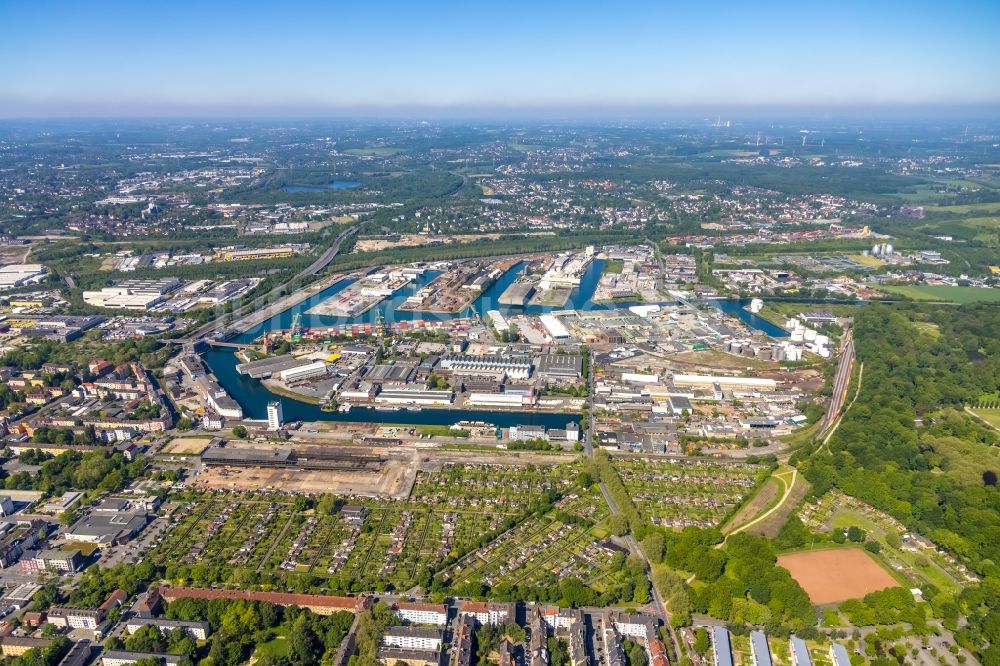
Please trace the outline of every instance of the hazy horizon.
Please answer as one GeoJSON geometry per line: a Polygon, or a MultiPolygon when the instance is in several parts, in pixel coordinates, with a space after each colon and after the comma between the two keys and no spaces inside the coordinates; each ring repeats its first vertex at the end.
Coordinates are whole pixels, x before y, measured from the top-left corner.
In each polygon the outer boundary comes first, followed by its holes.
{"type": "Polygon", "coordinates": [[[94,7],[77,3],[7,3],[0,7],[0,19],[9,30],[0,47],[0,117],[183,117],[402,116],[417,117],[677,115],[782,108],[798,112],[839,114],[845,110],[1000,109],[1000,47],[995,37],[1000,24],[1000,5],[987,2],[846,2],[833,7],[774,2],[753,6],[722,0],[708,10],[693,3],[576,3],[570,10],[516,1],[496,10],[462,3],[337,5],[308,1],[280,8],[268,3],[174,3],[149,6],[118,1],[94,7]]]}
{"type": "Polygon", "coordinates": [[[461,122],[620,123],[692,123],[726,121],[736,124],[764,122],[821,121],[844,121],[917,120],[994,121],[1000,118],[1000,103],[993,105],[944,106],[916,105],[817,107],[773,106],[715,107],[561,107],[496,107],[476,106],[420,107],[404,106],[327,108],[263,107],[250,109],[233,107],[164,107],[160,105],[133,109],[127,114],[109,113],[102,109],[79,109],[73,114],[49,113],[43,109],[7,115],[0,112],[1,121],[192,121],[205,120],[290,121],[461,122]]]}

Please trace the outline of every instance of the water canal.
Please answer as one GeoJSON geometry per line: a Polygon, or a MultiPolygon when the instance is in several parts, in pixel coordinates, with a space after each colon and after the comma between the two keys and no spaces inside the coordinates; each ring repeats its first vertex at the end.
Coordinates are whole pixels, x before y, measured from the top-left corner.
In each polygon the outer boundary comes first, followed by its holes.
{"type": "MultiPolygon", "coordinates": [[[[430,270],[368,312],[355,318],[313,315],[305,314],[308,310],[347,287],[352,281],[344,280],[242,333],[235,340],[241,342],[252,342],[265,332],[290,328],[296,314],[305,328],[319,328],[339,325],[374,322],[379,311],[387,322],[394,321],[463,318],[472,316],[473,310],[481,315],[494,308],[505,315],[534,314],[567,309],[587,311],[627,308],[631,303],[594,304],[591,300],[603,270],[604,260],[595,260],[587,270],[565,306],[507,306],[498,303],[499,296],[514,282],[526,267],[524,262],[515,265],[466,309],[454,314],[397,311],[397,307],[440,274],[430,270]]],[[[357,407],[348,413],[326,412],[315,405],[283,398],[283,410],[286,420],[386,423],[403,423],[419,425],[449,425],[461,420],[484,421],[503,427],[521,424],[543,425],[548,428],[563,428],[567,422],[579,418],[575,414],[437,409],[383,411],[357,407]]],[[[211,350],[202,357],[227,392],[239,402],[248,418],[261,419],[266,418],[266,404],[277,397],[256,380],[239,374],[235,368],[238,361],[231,351],[211,350]]],[[[739,318],[750,327],[775,337],[787,335],[785,330],[743,309],[749,301],[723,300],[712,303],[722,311],[739,318]]],[[[673,305],[674,301],[662,303],[673,305]]]]}

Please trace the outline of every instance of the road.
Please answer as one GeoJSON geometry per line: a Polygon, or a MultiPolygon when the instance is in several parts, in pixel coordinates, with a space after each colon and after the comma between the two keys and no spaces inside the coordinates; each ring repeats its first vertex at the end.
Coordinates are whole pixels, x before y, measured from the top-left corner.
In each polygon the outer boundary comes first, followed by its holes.
{"type": "MultiPolygon", "coordinates": [[[[629,533],[625,538],[629,551],[639,555],[643,558],[651,585],[654,603],[659,617],[663,620],[674,646],[675,654],[679,658],[684,654],[680,643],[673,628],[670,624],[671,615],[668,611],[661,595],[652,578],[652,564],[631,533],[629,533]]],[[[588,421],[584,436],[584,449],[587,456],[592,457],[594,453],[593,439],[594,425],[594,380],[593,359],[590,357],[588,365],[588,394],[587,405],[588,421]]],[[[607,504],[614,514],[620,513],[620,509],[610,495],[604,482],[600,481],[599,486],[607,504]]]]}
{"type": "Polygon", "coordinates": [[[852,330],[848,329],[842,344],[839,363],[835,376],[830,401],[825,414],[821,422],[817,438],[823,437],[836,421],[840,413],[846,399],[855,357],[855,350],[852,330]]]}
{"type": "Polygon", "coordinates": [[[593,358],[588,348],[587,353],[588,357],[587,398],[587,427],[584,433],[584,451],[588,457],[593,456],[593,435],[595,422],[594,419],[594,365],[593,358]]]}
{"type": "Polygon", "coordinates": [[[309,275],[315,275],[325,268],[339,252],[340,247],[343,241],[350,235],[354,233],[358,230],[359,226],[353,226],[343,231],[331,245],[316,261],[293,278],[293,280],[309,275]]]}
{"type": "MultiPolygon", "coordinates": [[[[666,626],[674,644],[677,656],[682,655],[681,646],[670,623],[670,614],[667,610],[664,602],[655,584],[652,580],[652,564],[631,533],[624,537],[630,553],[639,554],[646,563],[647,574],[650,580],[653,594],[653,600],[658,614],[666,626]]],[[[620,509],[610,495],[604,482],[600,482],[599,486],[609,507],[614,514],[620,513],[620,509]]]]}
{"type": "Polygon", "coordinates": [[[201,338],[218,329],[225,318],[230,316],[234,320],[259,309],[273,298],[279,297],[287,286],[302,278],[315,275],[327,266],[339,252],[341,245],[347,237],[357,232],[360,226],[353,226],[342,231],[328,249],[309,266],[263,295],[256,298],[250,303],[244,306],[234,309],[232,313],[225,313],[221,314],[200,327],[190,335],[188,339],[196,339],[201,338]]]}

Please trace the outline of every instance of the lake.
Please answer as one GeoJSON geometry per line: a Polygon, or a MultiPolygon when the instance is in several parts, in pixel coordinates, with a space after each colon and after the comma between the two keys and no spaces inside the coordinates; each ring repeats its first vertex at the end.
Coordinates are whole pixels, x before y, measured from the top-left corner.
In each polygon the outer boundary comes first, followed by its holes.
{"type": "Polygon", "coordinates": [[[323,185],[301,185],[293,184],[282,186],[280,190],[290,193],[314,193],[335,190],[354,189],[361,186],[361,182],[349,180],[333,180],[323,185]]]}

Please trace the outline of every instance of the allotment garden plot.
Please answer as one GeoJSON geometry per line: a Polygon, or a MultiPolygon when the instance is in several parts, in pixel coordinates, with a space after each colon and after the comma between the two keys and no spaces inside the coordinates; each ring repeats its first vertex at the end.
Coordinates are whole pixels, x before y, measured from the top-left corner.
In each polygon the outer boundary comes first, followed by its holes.
{"type": "Polygon", "coordinates": [[[192,564],[207,563],[238,568],[258,567],[276,539],[280,530],[292,517],[294,507],[291,503],[275,501],[265,495],[222,496],[206,495],[186,504],[174,514],[174,526],[164,540],[150,555],[154,563],[192,564]]]}
{"type": "MultiPolygon", "coordinates": [[[[339,580],[340,586],[350,589],[407,588],[427,580],[430,575],[510,528],[531,511],[548,508],[552,502],[576,490],[577,466],[446,465],[442,470],[418,473],[410,497],[404,501],[339,498],[335,511],[296,510],[292,498],[262,493],[223,494],[211,493],[185,495],[173,517],[173,528],[150,556],[152,562],[198,566],[200,575],[226,582],[239,572],[288,576],[302,575],[339,580]]],[[[592,509],[569,507],[582,515],[592,509]]]]}
{"type": "Polygon", "coordinates": [[[623,458],[615,457],[613,463],[637,508],[655,524],[676,528],[691,526],[712,527],[720,525],[768,476],[770,470],[765,466],[746,463],[726,463],[707,460],[675,460],[623,458]]]}
{"type": "Polygon", "coordinates": [[[604,579],[616,573],[612,561],[620,549],[610,543],[603,521],[611,514],[597,489],[578,489],[560,499],[551,510],[542,515],[526,520],[480,549],[467,555],[444,572],[453,584],[481,583],[492,587],[504,583],[511,585],[535,585],[551,578],[576,577],[600,591],[604,579]]]}

